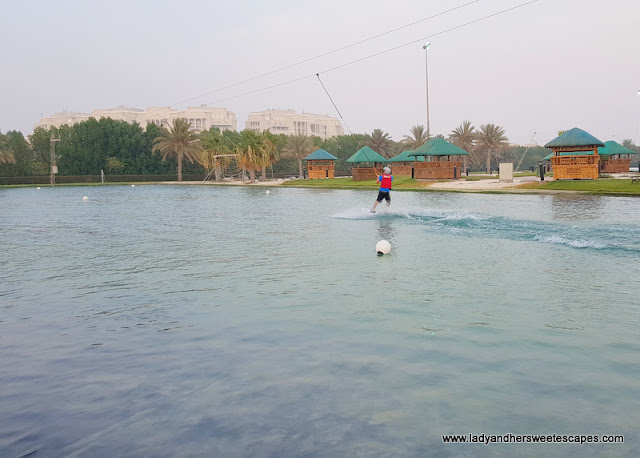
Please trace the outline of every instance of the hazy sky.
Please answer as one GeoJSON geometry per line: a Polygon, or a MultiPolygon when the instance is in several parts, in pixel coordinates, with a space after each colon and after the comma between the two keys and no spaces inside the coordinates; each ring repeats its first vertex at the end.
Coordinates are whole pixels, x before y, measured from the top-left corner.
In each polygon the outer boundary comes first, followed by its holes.
{"type": "Polygon", "coordinates": [[[604,141],[631,138],[640,143],[640,0],[542,0],[467,26],[439,33],[528,1],[524,0],[479,0],[457,10],[269,76],[214,93],[220,88],[305,60],[464,4],[473,0],[258,0],[178,2],[174,0],[70,0],[34,1],[0,0],[2,60],[0,75],[0,131],[19,130],[28,135],[39,118],[62,111],[89,112],[95,108],[169,106],[179,108],[204,104],[225,107],[235,113],[241,130],[249,112],[277,108],[339,116],[315,76],[318,72],[352,132],[369,132],[380,127],[398,141],[413,125],[426,123],[425,59],[423,41],[433,42],[428,54],[431,131],[447,135],[466,118],[475,124],[494,123],[504,127],[511,142],[528,143],[536,131],[534,142],[543,144],[554,138],[558,130],[580,127],[604,141]],[[328,70],[409,42],[416,43],[334,70],[328,70]],[[250,94],[245,94],[306,76],[310,77],[250,94]]]}

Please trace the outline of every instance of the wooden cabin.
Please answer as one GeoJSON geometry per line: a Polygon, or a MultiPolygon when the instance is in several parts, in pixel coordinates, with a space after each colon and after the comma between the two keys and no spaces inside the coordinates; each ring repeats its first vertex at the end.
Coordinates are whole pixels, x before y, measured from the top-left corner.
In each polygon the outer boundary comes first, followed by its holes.
{"type": "Polygon", "coordinates": [[[388,161],[388,160],[367,146],[365,146],[359,150],[346,160],[346,162],[353,164],[351,171],[353,181],[375,180],[383,167],[388,161]]]}
{"type": "Polygon", "coordinates": [[[583,130],[576,128],[572,128],[545,145],[546,148],[552,149],[551,162],[555,180],[562,179],[598,179],[600,168],[600,157],[598,153],[598,148],[605,146],[604,143],[583,130]]]}
{"type": "Polygon", "coordinates": [[[314,179],[335,178],[335,161],[338,158],[323,149],[319,149],[303,159],[307,162],[308,179],[314,179]]]}
{"type": "Polygon", "coordinates": [[[392,174],[395,176],[406,176],[414,178],[414,166],[416,162],[425,162],[425,156],[409,156],[413,151],[404,151],[393,157],[388,160],[389,164],[392,169],[392,174]]]}
{"type": "Polygon", "coordinates": [[[463,162],[462,157],[468,155],[468,152],[452,144],[441,138],[433,138],[408,155],[417,157],[421,156],[425,157],[424,162],[416,162],[414,165],[414,178],[427,180],[450,179],[456,179],[461,177],[463,170],[463,162]]]}
{"type": "Polygon", "coordinates": [[[601,157],[600,171],[604,173],[627,173],[630,171],[631,159],[631,155],[637,154],[634,151],[614,141],[606,141],[604,147],[599,149],[599,154],[601,157]]]}

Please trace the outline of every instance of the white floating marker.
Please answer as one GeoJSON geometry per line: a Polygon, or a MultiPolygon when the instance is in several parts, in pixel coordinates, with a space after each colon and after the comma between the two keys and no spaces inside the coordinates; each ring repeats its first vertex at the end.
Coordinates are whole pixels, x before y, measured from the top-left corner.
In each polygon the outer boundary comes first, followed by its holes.
{"type": "Polygon", "coordinates": [[[38,187],[37,186],[37,190],[40,190],[42,188],[38,187]]]}
{"type": "Polygon", "coordinates": [[[265,192],[266,194],[270,194],[270,190],[266,190],[265,192]]]}
{"type": "Polygon", "coordinates": [[[391,246],[389,242],[385,240],[380,240],[376,245],[375,249],[376,249],[377,254],[381,256],[382,255],[389,254],[391,249],[391,246]]]}
{"type": "Polygon", "coordinates": [[[135,187],[134,183],[133,185],[132,183],[131,187],[135,187]]]}
{"type": "Polygon", "coordinates": [[[85,201],[89,200],[88,199],[88,197],[87,196],[83,196],[82,200],[85,201]]]}

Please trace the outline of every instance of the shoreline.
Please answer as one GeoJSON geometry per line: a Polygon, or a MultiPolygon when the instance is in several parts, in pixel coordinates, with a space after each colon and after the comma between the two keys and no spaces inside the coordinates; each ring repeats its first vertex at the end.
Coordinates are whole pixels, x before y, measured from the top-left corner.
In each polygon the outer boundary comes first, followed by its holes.
{"type": "MultiPolygon", "coordinates": [[[[623,190],[617,191],[613,189],[556,189],[540,188],[542,184],[538,176],[530,176],[514,177],[512,182],[503,182],[495,175],[476,175],[479,179],[468,181],[464,178],[453,181],[417,181],[408,186],[404,184],[394,190],[394,192],[408,191],[419,192],[446,192],[469,193],[502,194],[559,195],[595,195],[619,197],[640,197],[640,192],[627,192],[623,190]]],[[[319,180],[313,180],[293,178],[283,178],[251,182],[238,180],[217,182],[213,181],[164,181],[88,183],[60,183],[55,186],[78,186],[161,185],[230,186],[261,187],[288,187],[314,189],[364,190],[371,191],[378,188],[374,183],[366,184],[359,182],[353,182],[350,177],[340,177],[325,185],[319,180]],[[345,180],[343,185],[335,180],[345,180]]],[[[47,184],[29,184],[25,185],[0,185],[0,190],[4,188],[31,187],[40,186],[44,188],[51,186],[47,184]]],[[[615,179],[629,179],[629,174],[622,174],[611,177],[615,179]]],[[[547,179],[544,183],[553,183],[554,179],[547,179]]]]}

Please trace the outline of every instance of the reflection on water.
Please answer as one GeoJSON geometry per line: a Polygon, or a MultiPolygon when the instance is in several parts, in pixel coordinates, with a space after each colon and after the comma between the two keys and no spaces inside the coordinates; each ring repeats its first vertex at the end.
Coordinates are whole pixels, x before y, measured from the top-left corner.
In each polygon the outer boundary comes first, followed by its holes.
{"type": "Polygon", "coordinates": [[[381,240],[386,240],[393,244],[394,241],[393,228],[393,224],[391,220],[387,220],[381,219],[378,223],[378,233],[381,240]]]}
{"type": "Polygon", "coordinates": [[[551,208],[554,219],[565,220],[597,220],[601,219],[601,215],[602,209],[605,205],[603,201],[606,197],[596,196],[572,195],[573,196],[557,195],[553,195],[551,199],[551,208]]]}
{"type": "Polygon", "coordinates": [[[261,189],[199,186],[106,187],[4,190],[0,192],[0,335],[0,456],[444,456],[637,455],[640,391],[638,387],[640,338],[637,328],[640,257],[640,219],[633,199],[523,196],[397,193],[390,211],[375,215],[361,211],[370,202],[370,192],[275,189],[268,195],[261,189]],[[593,446],[508,444],[462,448],[443,444],[441,434],[625,434],[625,444],[593,446]],[[392,256],[376,256],[373,248],[380,238],[392,242],[392,256]]]}

